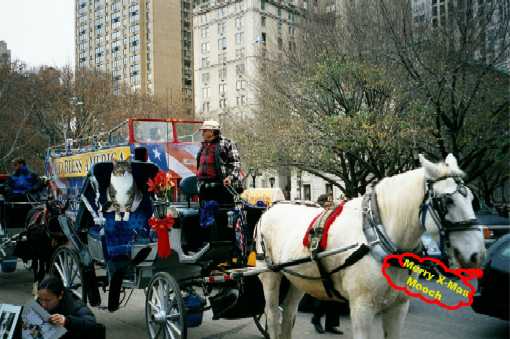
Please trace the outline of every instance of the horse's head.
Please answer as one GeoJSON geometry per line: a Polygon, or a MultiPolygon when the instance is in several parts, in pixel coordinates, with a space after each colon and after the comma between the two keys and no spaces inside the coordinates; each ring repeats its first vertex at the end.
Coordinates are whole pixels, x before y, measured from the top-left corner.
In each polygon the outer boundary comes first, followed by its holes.
{"type": "Polygon", "coordinates": [[[481,230],[477,226],[477,221],[472,205],[473,195],[469,188],[465,186],[463,180],[464,173],[458,166],[456,158],[450,153],[444,163],[434,164],[420,155],[420,161],[425,173],[425,197],[420,212],[421,220],[427,231],[440,240],[440,245],[443,255],[447,255],[452,267],[474,268],[479,266],[485,255],[485,247],[481,230]]]}

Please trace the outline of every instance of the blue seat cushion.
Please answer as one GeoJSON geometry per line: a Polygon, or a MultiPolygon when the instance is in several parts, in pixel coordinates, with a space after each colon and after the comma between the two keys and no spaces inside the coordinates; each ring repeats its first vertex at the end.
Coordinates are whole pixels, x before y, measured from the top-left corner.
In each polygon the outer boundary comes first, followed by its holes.
{"type": "Polygon", "coordinates": [[[130,213],[130,217],[128,221],[115,221],[115,213],[113,212],[105,213],[104,215],[106,222],[104,226],[105,234],[105,240],[107,251],[107,256],[110,258],[121,256],[131,256],[132,245],[139,243],[148,243],[150,228],[148,221],[152,214],[139,208],[137,211],[130,213]]]}

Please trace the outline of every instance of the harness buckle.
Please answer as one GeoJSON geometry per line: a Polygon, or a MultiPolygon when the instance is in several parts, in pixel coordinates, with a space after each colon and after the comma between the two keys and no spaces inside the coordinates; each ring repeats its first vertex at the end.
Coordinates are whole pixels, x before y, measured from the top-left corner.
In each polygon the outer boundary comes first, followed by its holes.
{"type": "Polygon", "coordinates": [[[370,247],[374,247],[379,244],[381,244],[381,243],[380,239],[376,239],[376,240],[369,242],[368,241],[368,246],[370,247]]]}
{"type": "Polygon", "coordinates": [[[322,228],[316,228],[311,232],[310,233],[311,240],[310,243],[310,249],[312,252],[312,253],[316,252],[319,248],[321,240],[322,240],[323,230],[322,228]]]}

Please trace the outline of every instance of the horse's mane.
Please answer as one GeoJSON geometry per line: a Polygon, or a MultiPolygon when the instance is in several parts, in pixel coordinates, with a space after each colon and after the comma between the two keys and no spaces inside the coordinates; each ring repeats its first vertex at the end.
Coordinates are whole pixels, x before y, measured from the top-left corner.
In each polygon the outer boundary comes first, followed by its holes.
{"type": "Polygon", "coordinates": [[[416,223],[417,219],[418,209],[423,199],[424,193],[424,169],[421,168],[385,178],[376,185],[375,189],[377,196],[379,211],[382,218],[386,220],[391,213],[392,223],[412,225],[416,223]]]}

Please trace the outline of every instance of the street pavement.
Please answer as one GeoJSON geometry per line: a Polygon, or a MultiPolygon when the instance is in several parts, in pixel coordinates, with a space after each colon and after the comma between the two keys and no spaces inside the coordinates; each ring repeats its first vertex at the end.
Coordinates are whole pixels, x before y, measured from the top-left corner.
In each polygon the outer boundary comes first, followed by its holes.
{"type": "MultiPolygon", "coordinates": [[[[449,311],[436,306],[413,300],[406,322],[402,338],[421,339],[503,339],[510,338],[508,322],[475,313],[469,308],[465,307],[455,311],[449,311]]],[[[114,313],[98,309],[93,309],[99,322],[105,324],[107,331],[107,338],[118,339],[138,339],[147,337],[146,331],[144,310],[145,300],[143,290],[136,290],[127,306],[114,313]]],[[[251,339],[262,338],[256,328],[252,319],[230,320],[212,320],[211,311],[204,313],[204,321],[200,327],[189,329],[188,338],[193,339],[251,339]]],[[[31,298],[31,284],[32,274],[19,263],[17,272],[11,273],[0,273],[0,303],[23,304],[31,298]]],[[[318,335],[310,323],[310,314],[299,313],[293,333],[293,338],[319,338],[324,339],[335,338],[352,339],[352,332],[348,315],[342,315],[341,322],[341,328],[346,333],[342,336],[330,334],[318,335]]]]}

